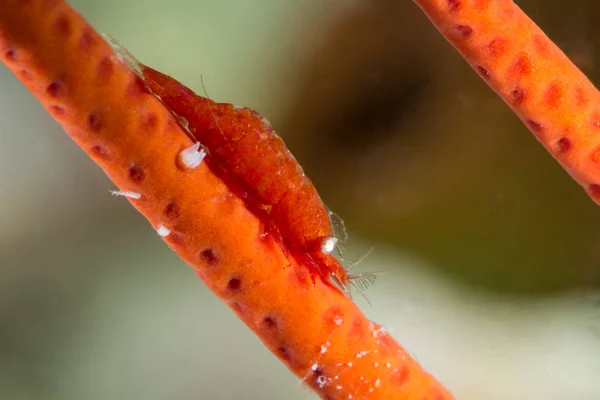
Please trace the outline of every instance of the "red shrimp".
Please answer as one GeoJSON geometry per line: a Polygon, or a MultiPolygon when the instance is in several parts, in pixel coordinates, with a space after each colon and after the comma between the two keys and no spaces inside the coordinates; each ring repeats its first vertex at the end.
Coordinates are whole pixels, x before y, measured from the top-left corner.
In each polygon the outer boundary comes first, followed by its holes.
{"type": "Polygon", "coordinates": [[[319,196],[316,189],[292,154],[264,117],[252,109],[224,103],[217,103],[205,97],[200,96],[176,80],[149,67],[139,64],[143,76],[150,90],[174,113],[196,141],[200,142],[208,154],[206,161],[246,202],[250,209],[262,217],[265,222],[272,225],[292,254],[309,266],[313,280],[316,272],[325,280],[333,279],[348,295],[348,284],[357,279],[362,283],[354,286],[361,288],[371,278],[367,273],[349,276],[339,261],[331,253],[336,249],[337,239],[334,235],[329,211],[319,196]]]}

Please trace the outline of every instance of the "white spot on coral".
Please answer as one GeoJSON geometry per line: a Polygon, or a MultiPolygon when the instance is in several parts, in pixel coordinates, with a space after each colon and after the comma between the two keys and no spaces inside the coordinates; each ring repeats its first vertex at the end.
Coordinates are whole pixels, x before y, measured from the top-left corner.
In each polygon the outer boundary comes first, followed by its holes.
{"type": "Polygon", "coordinates": [[[329,346],[330,346],[330,342],[328,341],[325,343],[327,344],[321,345],[321,354],[325,354],[326,353],[329,346]]]}
{"type": "Polygon", "coordinates": [[[381,383],[380,379],[377,379],[375,382],[375,387],[379,387],[381,383]]]}
{"type": "Polygon", "coordinates": [[[112,190],[109,192],[113,195],[117,196],[121,196],[134,199],[139,199],[141,198],[141,194],[139,193],[128,191],[112,190]]]}
{"type": "Polygon", "coordinates": [[[245,107],[237,105],[233,105],[233,109],[236,110],[240,110],[245,108],[245,107]]]}
{"type": "Polygon", "coordinates": [[[356,354],[356,358],[359,359],[369,354],[369,351],[362,351],[356,354]]]}
{"type": "Polygon", "coordinates": [[[372,388],[371,388],[369,389],[369,393],[371,393],[375,390],[372,388]]]}
{"type": "Polygon", "coordinates": [[[316,363],[311,366],[311,370],[314,372],[315,371],[319,368],[318,363],[316,363]]]}
{"type": "Polygon", "coordinates": [[[162,225],[159,225],[156,231],[159,236],[164,237],[168,236],[171,233],[169,229],[162,225]]]}
{"type": "Polygon", "coordinates": [[[345,366],[349,367],[352,367],[353,363],[352,365],[352,362],[343,363],[343,362],[341,363],[336,364],[339,366],[347,365],[345,366]]]}
{"type": "Polygon", "coordinates": [[[325,254],[330,254],[335,250],[338,239],[334,237],[330,237],[323,240],[323,241],[321,245],[321,252],[325,254]]]}
{"type": "Polygon", "coordinates": [[[391,363],[387,362],[386,365],[387,368],[391,368],[391,363]]]}
{"type": "Polygon", "coordinates": [[[378,367],[379,365],[378,361],[377,363],[376,361],[374,364],[374,367],[378,367]]]}
{"type": "Polygon", "coordinates": [[[326,377],[322,375],[318,377],[316,381],[320,388],[322,388],[328,384],[328,378],[326,378],[326,377]]]}
{"type": "Polygon", "coordinates": [[[189,168],[195,168],[199,166],[203,160],[206,155],[205,149],[200,149],[200,142],[196,142],[194,145],[181,151],[179,155],[182,163],[189,168]]]}
{"type": "Polygon", "coordinates": [[[365,377],[361,376],[358,378],[362,381],[365,379],[363,378],[365,377]]]}
{"type": "Polygon", "coordinates": [[[341,317],[336,317],[333,321],[335,324],[339,326],[340,325],[343,323],[343,318],[341,317]]]}
{"type": "Polygon", "coordinates": [[[380,326],[379,329],[374,329],[373,332],[372,331],[374,337],[376,338],[379,336],[383,336],[387,335],[387,332],[385,328],[380,326]]]}
{"type": "Polygon", "coordinates": [[[343,386],[340,385],[336,386],[337,391],[338,390],[341,390],[343,388],[341,387],[343,386]]]}

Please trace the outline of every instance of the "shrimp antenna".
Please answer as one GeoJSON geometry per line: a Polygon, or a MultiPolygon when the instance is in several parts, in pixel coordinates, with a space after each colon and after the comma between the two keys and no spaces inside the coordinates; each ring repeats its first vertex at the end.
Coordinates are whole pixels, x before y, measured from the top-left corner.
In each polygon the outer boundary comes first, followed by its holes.
{"type": "Polygon", "coordinates": [[[202,87],[204,92],[206,96],[206,97],[210,99],[210,97],[207,91],[207,89],[205,83],[203,79],[203,75],[201,74],[200,74],[200,78],[202,87]]]}
{"type": "Polygon", "coordinates": [[[377,272],[366,272],[364,273],[356,274],[349,277],[349,284],[355,288],[360,291],[366,291],[369,287],[374,285],[376,281],[377,276],[377,272]]]}
{"type": "Polygon", "coordinates": [[[356,289],[369,305],[371,307],[373,307],[372,304],[365,294],[364,292],[371,286],[375,284],[376,277],[375,273],[362,273],[349,277],[348,281],[349,285],[356,289]]]}
{"type": "Polygon", "coordinates": [[[328,209],[328,212],[330,220],[335,237],[337,240],[336,251],[339,257],[342,262],[344,261],[343,253],[345,252],[346,245],[348,238],[348,234],[343,219],[336,214],[332,211],[328,209]]]}
{"type": "MultiPolygon", "coordinates": [[[[375,272],[366,272],[354,274],[349,274],[347,279],[348,285],[357,290],[360,294],[372,308],[372,304],[366,296],[364,292],[370,287],[374,285],[377,279],[377,275],[383,273],[383,271],[377,271],[375,272]]],[[[346,269],[346,272],[349,272],[368,257],[374,249],[372,246],[367,252],[361,255],[359,254],[356,256],[354,258],[346,269]]],[[[349,291],[347,289],[346,292],[350,295],[349,291]]]]}
{"type": "Polygon", "coordinates": [[[210,105],[211,98],[207,91],[203,78],[203,74],[200,74],[200,78],[202,87],[207,99],[209,100],[207,103],[209,109],[215,123],[221,134],[225,139],[225,140],[229,145],[229,142],[227,138],[219,124],[219,122],[215,114],[211,104],[210,105]]]}
{"type": "Polygon", "coordinates": [[[371,303],[364,293],[368,288],[374,285],[376,281],[377,275],[384,273],[384,271],[376,271],[374,272],[368,272],[351,275],[348,278],[348,284],[352,287],[357,290],[366,301],[372,307],[371,303]]]}
{"type": "Polygon", "coordinates": [[[367,252],[361,255],[360,254],[360,253],[356,256],[355,257],[346,268],[346,272],[349,272],[359,264],[363,262],[371,253],[374,249],[373,245],[367,252]]]}

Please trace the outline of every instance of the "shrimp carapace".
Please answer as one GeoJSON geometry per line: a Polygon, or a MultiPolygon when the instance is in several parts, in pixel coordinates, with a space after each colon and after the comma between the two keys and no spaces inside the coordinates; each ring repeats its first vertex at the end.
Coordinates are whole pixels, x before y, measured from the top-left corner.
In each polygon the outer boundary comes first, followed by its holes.
{"type": "Polygon", "coordinates": [[[292,154],[264,117],[252,109],[225,103],[219,103],[198,95],[178,81],[149,67],[139,64],[144,78],[149,88],[175,115],[196,141],[200,142],[208,154],[206,158],[207,164],[244,199],[251,210],[261,216],[266,223],[274,226],[288,249],[295,256],[304,255],[305,263],[326,280],[332,279],[347,293],[348,276],[339,261],[331,255],[337,244],[329,212],[318,194],[316,189],[292,154]]]}

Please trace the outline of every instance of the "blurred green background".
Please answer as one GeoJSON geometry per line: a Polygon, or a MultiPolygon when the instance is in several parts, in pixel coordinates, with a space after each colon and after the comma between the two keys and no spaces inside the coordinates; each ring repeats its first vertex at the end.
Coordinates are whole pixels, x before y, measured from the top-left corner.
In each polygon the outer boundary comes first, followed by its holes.
{"type": "MultiPolygon", "coordinates": [[[[364,270],[384,270],[387,274],[367,294],[374,307],[357,298],[369,316],[384,324],[405,347],[462,399],[591,400],[600,396],[600,211],[501,102],[481,81],[410,0],[307,0],[294,2],[270,0],[106,0],[70,0],[95,28],[118,39],[141,61],[179,79],[201,93],[201,76],[212,99],[253,107],[265,115],[288,144],[327,202],[346,222],[350,235],[349,255],[373,245],[376,251],[359,267],[364,270]]],[[[212,294],[158,237],[125,200],[108,195],[114,187],[10,73],[0,65],[0,399],[315,399],[212,294]]],[[[517,2],[596,83],[600,78],[597,53],[600,5],[596,0],[523,0],[517,2]]]]}

